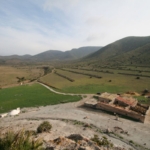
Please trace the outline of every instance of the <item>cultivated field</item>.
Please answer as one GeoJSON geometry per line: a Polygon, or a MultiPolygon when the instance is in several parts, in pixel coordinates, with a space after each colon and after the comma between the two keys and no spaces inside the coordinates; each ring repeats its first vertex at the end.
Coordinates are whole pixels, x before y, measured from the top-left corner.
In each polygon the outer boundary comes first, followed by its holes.
{"type": "MultiPolygon", "coordinates": [[[[104,92],[117,93],[136,92],[140,94],[146,89],[150,89],[150,69],[146,67],[128,67],[130,66],[124,67],[116,67],[118,68],[110,67],[100,67],[94,68],[85,66],[83,67],[61,68],[54,70],[59,74],[51,73],[39,79],[42,81],[64,92],[75,93],[91,93],[104,92]],[[69,81],[70,78],[73,81],[69,81]]],[[[135,97],[139,100],[144,103],[150,103],[148,98],[146,98],[142,96],[138,97],[135,97]]]]}
{"type": "MultiPolygon", "coordinates": [[[[18,81],[17,77],[21,78],[22,77],[26,78],[25,79],[25,83],[32,81],[33,79],[37,79],[47,84],[52,87],[57,88],[58,91],[60,91],[68,93],[77,93],[81,94],[102,92],[119,93],[125,93],[129,91],[132,92],[137,92],[142,95],[142,91],[146,89],[150,90],[150,67],[146,66],[107,66],[91,65],[83,64],[81,65],[71,65],[67,67],[63,67],[55,69],[55,72],[53,69],[52,73],[45,74],[43,67],[45,65],[39,66],[30,66],[18,67],[0,66],[0,87],[2,88],[21,84],[18,81]]],[[[150,100],[142,96],[136,98],[144,103],[146,103],[150,104],[150,100]]]]}
{"type": "Polygon", "coordinates": [[[8,112],[8,111],[18,107],[22,108],[25,107],[34,107],[50,105],[61,103],[72,102],[80,100],[82,98],[79,96],[71,96],[55,94],[39,84],[28,84],[30,85],[25,85],[14,87],[2,89],[0,91],[0,113],[4,112],[8,112]]]}
{"type": "Polygon", "coordinates": [[[103,68],[103,72],[93,71],[95,70],[72,69],[68,69],[68,68],[64,70],[57,69],[57,72],[61,74],[74,80],[74,82],[71,82],[66,79],[55,74],[49,74],[44,77],[41,78],[41,80],[46,82],[50,84],[55,87],[64,91],[81,93],[106,92],[112,92],[114,93],[132,91],[141,92],[145,89],[150,89],[150,78],[148,77],[140,77],[140,79],[137,79],[137,76],[128,75],[122,74],[118,74],[118,71],[114,69],[112,74],[110,70],[104,70],[103,68]],[[91,75],[101,76],[102,78],[91,77],[93,76],[91,75]]]}

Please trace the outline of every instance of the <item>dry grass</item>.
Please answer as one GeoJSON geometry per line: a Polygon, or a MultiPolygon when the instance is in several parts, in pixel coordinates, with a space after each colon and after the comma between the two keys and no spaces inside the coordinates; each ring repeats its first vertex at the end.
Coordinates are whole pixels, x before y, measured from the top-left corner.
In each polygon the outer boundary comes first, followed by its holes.
{"type": "Polygon", "coordinates": [[[140,92],[144,90],[145,89],[150,89],[150,78],[142,77],[141,76],[139,81],[138,79],[137,81],[136,76],[132,76],[124,75],[117,74],[116,70],[114,70],[114,74],[109,74],[100,72],[90,71],[74,69],[70,69],[73,70],[80,72],[88,73],[96,75],[98,75],[102,76],[102,79],[99,79],[99,84],[106,85],[117,86],[124,87],[129,91],[135,91],[140,92]],[[112,80],[112,82],[108,83],[109,80],[112,80]]]}
{"type": "Polygon", "coordinates": [[[15,77],[25,77],[26,80],[28,80],[36,78],[43,74],[43,70],[39,69],[36,67],[18,67],[4,66],[0,66],[0,87],[5,87],[11,85],[18,84],[17,80],[18,81],[19,80],[15,77]]]}
{"type": "Polygon", "coordinates": [[[22,130],[18,131],[20,132],[14,133],[13,131],[9,131],[2,137],[0,137],[0,149],[3,150],[32,150],[30,149],[35,150],[43,150],[42,144],[43,145],[42,141],[37,139],[37,140],[34,139],[30,133],[31,132],[26,132],[22,130]]]}

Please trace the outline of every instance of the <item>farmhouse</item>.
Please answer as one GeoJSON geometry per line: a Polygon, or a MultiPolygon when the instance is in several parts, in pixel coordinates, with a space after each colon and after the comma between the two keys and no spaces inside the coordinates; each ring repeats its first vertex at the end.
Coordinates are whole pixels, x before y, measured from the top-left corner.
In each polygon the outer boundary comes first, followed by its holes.
{"type": "Polygon", "coordinates": [[[142,122],[144,123],[147,113],[148,115],[149,110],[149,106],[147,105],[139,104],[137,100],[131,97],[123,97],[119,95],[115,94],[106,93],[102,93],[100,96],[96,96],[97,102],[92,100],[91,102],[89,101],[84,103],[85,106],[90,107],[97,109],[99,109],[111,112],[125,116],[129,117],[142,122]]]}

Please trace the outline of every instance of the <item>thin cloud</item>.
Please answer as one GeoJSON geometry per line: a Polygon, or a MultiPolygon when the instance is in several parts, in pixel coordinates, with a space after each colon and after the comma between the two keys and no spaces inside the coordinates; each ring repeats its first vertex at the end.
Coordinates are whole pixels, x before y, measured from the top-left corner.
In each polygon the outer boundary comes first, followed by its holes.
{"type": "Polygon", "coordinates": [[[103,1],[97,0],[56,0],[28,0],[24,1],[16,0],[14,1],[6,0],[1,2],[0,9],[0,16],[1,20],[0,25],[0,55],[19,54],[36,54],[49,49],[66,50],[87,45],[92,46],[103,46],[108,44],[121,38],[128,36],[147,36],[150,32],[150,19],[150,11],[149,7],[150,5],[150,1],[148,0],[143,1],[139,0],[123,0],[125,1],[115,0],[112,1],[108,0],[103,1]]]}

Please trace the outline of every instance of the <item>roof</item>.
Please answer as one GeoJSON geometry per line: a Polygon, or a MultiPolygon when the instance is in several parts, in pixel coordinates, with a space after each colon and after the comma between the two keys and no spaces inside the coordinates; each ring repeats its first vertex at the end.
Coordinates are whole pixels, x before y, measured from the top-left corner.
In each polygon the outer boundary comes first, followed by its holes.
{"type": "Polygon", "coordinates": [[[135,106],[137,104],[137,100],[136,100],[132,98],[124,98],[119,96],[119,97],[116,98],[116,100],[120,101],[131,106],[135,106]]]}

